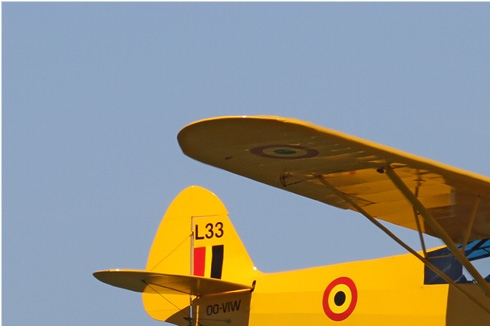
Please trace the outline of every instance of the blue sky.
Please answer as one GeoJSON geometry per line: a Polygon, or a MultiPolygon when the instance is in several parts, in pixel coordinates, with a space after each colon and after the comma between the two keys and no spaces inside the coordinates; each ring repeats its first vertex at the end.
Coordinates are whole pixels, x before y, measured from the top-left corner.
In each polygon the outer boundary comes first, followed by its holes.
{"type": "MultiPolygon", "coordinates": [[[[356,213],[343,211],[206,166],[183,155],[175,138],[182,126],[199,119],[223,115],[277,115],[296,118],[348,133],[478,173],[490,176],[488,151],[490,107],[490,4],[486,3],[309,3],[2,3],[3,210],[2,215],[3,258],[3,321],[5,325],[158,325],[144,313],[139,294],[103,285],[91,276],[94,270],[116,267],[143,269],[157,226],[170,201],[184,188],[195,183],[215,192],[226,204],[233,222],[257,267],[264,271],[287,270],[404,253],[402,249],[356,213]]],[[[409,232],[401,232],[413,244],[416,236],[409,232]]]]}

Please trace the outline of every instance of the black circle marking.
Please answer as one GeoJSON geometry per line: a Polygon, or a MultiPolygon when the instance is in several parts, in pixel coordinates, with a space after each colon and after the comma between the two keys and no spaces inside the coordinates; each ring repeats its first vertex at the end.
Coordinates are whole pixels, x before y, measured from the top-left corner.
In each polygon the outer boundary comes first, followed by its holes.
{"type": "Polygon", "coordinates": [[[286,159],[291,160],[296,159],[311,158],[319,155],[319,151],[315,149],[302,146],[298,145],[280,144],[274,144],[268,145],[260,146],[250,149],[250,153],[263,157],[275,159],[286,159]]]}
{"type": "Polygon", "coordinates": [[[334,301],[337,306],[340,306],[345,303],[346,298],[346,294],[342,291],[340,291],[336,293],[334,297],[334,301]]]}
{"type": "Polygon", "coordinates": [[[273,152],[280,155],[290,155],[295,154],[298,152],[293,150],[287,149],[276,149],[278,150],[274,150],[273,152]]]}

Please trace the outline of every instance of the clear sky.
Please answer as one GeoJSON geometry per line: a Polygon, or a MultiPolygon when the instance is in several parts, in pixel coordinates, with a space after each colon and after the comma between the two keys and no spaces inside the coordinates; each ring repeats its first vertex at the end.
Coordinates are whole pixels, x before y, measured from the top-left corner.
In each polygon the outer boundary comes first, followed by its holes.
{"type": "MultiPolygon", "coordinates": [[[[116,267],[143,269],[158,224],[170,201],[184,188],[195,183],[211,190],[223,200],[234,224],[257,267],[264,271],[280,271],[404,253],[403,249],[368,223],[361,215],[337,209],[196,162],[182,154],[175,137],[184,125],[199,119],[223,115],[277,115],[296,118],[335,129],[488,176],[490,172],[488,146],[490,135],[490,4],[354,3],[212,3],[2,3],[3,212],[3,325],[158,325],[144,312],[139,294],[101,284],[92,275],[92,271],[116,267]]],[[[410,241],[417,237],[410,232],[402,232],[410,241]]]]}

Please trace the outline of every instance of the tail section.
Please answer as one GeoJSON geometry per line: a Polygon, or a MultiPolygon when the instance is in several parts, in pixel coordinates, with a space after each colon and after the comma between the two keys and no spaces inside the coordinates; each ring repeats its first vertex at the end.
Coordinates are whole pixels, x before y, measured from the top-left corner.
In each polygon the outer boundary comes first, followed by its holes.
{"type": "Polygon", "coordinates": [[[95,278],[112,285],[143,293],[143,304],[148,314],[155,319],[181,325],[221,325],[223,321],[242,324],[248,320],[249,305],[254,282],[259,274],[228,217],[228,212],[218,197],[202,187],[192,186],[183,190],[171,203],[160,224],[149,253],[146,270],[142,271],[132,270],[114,270],[95,272],[95,278]]]}
{"type": "MultiPolygon", "coordinates": [[[[208,190],[197,186],[192,186],[185,189],[176,197],[168,208],[161,222],[150,250],[146,270],[157,273],[192,276],[220,280],[251,286],[258,272],[253,263],[228,217],[228,212],[219,198],[208,190]]],[[[190,301],[189,297],[176,294],[162,295],[157,287],[144,292],[143,297],[144,306],[149,315],[156,319],[176,323],[188,321],[184,325],[189,325],[188,317],[198,314],[196,306],[192,312],[189,307],[190,301]]],[[[198,304],[199,300],[195,300],[194,305],[198,304]]]]}
{"type": "Polygon", "coordinates": [[[211,192],[201,187],[191,186],[181,192],[172,202],[162,220],[149,253],[146,270],[159,273],[200,276],[240,283],[248,280],[248,276],[254,275],[255,269],[254,265],[228,217],[228,213],[225,207],[218,197],[211,192]]]}

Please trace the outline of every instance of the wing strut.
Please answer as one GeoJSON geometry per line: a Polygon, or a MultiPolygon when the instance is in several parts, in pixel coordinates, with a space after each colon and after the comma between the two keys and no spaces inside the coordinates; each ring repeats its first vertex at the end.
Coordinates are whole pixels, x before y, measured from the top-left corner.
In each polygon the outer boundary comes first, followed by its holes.
{"type": "MultiPolygon", "coordinates": [[[[488,297],[490,297],[490,288],[482,276],[467,258],[464,254],[464,251],[461,251],[450,237],[439,224],[430,214],[424,206],[416,197],[394,171],[389,165],[385,170],[386,173],[391,180],[424,219],[424,220],[431,228],[444,242],[454,255],[463,265],[466,269],[474,278],[477,282],[478,285],[486,295],[488,297]]],[[[472,220],[474,220],[473,216],[472,220]]]]}
{"type": "MultiPolygon", "coordinates": [[[[418,235],[419,235],[419,239],[424,255],[424,257],[427,257],[427,252],[425,242],[419,217],[420,215],[414,207],[413,206],[413,210],[414,218],[416,223],[418,235]]],[[[415,196],[418,197],[419,189],[421,184],[418,180],[417,185],[415,191],[415,196]]],[[[384,169],[378,169],[379,174],[380,173],[384,172],[384,169]]]]}
{"type": "Polygon", "coordinates": [[[468,226],[467,232],[464,239],[461,251],[464,253],[467,245],[469,241],[470,234],[473,227],[474,221],[475,220],[478,209],[480,202],[481,197],[477,195],[477,199],[475,203],[473,208],[472,213],[468,226]]]}
{"type": "Polygon", "coordinates": [[[481,302],[459,285],[433,264],[425,257],[420,254],[398,237],[361,207],[354,202],[349,196],[337,189],[329,183],[319,174],[317,177],[319,181],[331,191],[354,207],[356,211],[357,211],[363,215],[371,222],[396,242],[417,258],[444,280],[455,288],[465,296],[476,304],[485,311],[490,314],[490,308],[484,306],[481,302]]]}

